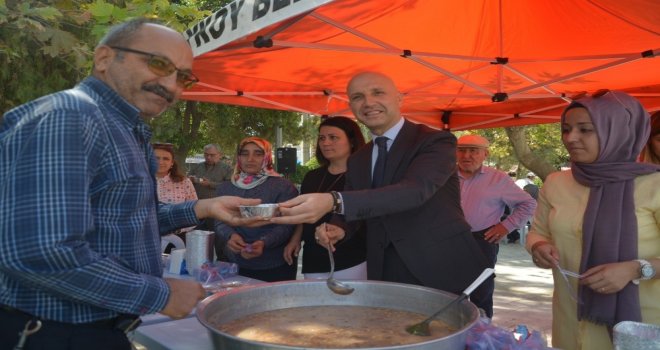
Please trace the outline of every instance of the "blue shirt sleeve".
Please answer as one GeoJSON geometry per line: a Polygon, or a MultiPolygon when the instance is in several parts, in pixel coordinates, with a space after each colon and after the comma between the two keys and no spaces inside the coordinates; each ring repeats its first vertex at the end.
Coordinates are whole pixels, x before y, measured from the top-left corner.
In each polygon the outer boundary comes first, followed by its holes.
{"type": "MultiPolygon", "coordinates": [[[[7,284],[12,288],[16,282],[28,291],[17,296],[13,303],[24,309],[33,309],[39,302],[39,296],[22,296],[32,293],[44,293],[77,303],[96,306],[101,310],[139,314],[152,313],[163,309],[169,296],[169,289],[160,276],[137,272],[144,265],[137,250],[145,246],[135,242],[149,237],[122,237],[118,231],[116,242],[107,237],[108,232],[99,232],[98,222],[122,221],[124,213],[120,209],[127,199],[141,199],[140,195],[115,197],[117,211],[110,206],[103,211],[97,210],[98,201],[112,202],[113,198],[101,198],[100,193],[115,185],[119,194],[129,193],[131,179],[127,179],[126,190],[121,184],[113,183],[103,174],[106,169],[124,166],[113,162],[113,140],[108,139],[104,124],[96,119],[104,117],[95,107],[83,105],[74,109],[60,108],[23,118],[21,127],[13,133],[3,135],[2,144],[6,151],[15,153],[3,156],[2,171],[0,188],[4,204],[0,206],[0,228],[3,242],[0,246],[0,273],[11,277],[7,284]],[[135,255],[138,260],[126,259],[135,255]]],[[[58,305],[53,301],[52,305],[39,305],[45,314],[57,314],[58,305]]]]}

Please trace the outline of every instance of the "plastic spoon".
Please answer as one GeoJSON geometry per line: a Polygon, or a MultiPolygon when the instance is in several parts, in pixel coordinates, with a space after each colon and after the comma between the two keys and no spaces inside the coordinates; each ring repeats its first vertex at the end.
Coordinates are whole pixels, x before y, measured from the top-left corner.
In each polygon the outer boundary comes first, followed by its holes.
{"type": "Polygon", "coordinates": [[[563,269],[558,263],[556,266],[566,284],[570,297],[578,304],[582,304],[582,302],[579,296],[571,285],[570,281],[569,281],[568,277],[573,277],[579,279],[581,279],[581,275],[576,273],[569,270],[563,269]]]}

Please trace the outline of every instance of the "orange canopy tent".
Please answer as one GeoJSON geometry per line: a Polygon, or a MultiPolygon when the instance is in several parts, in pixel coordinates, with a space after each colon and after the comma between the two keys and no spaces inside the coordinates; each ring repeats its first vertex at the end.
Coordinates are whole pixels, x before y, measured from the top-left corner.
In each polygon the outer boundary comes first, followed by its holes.
{"type": "Polygon", "coordinates": [[[651,111],[660,109],[660,2],[655,0],[467,0],[463,1],[429,0],[236,0],[188,30],[186,35],[195,53],[193,69],[202,82],[184,93],[183,99],[295,111],[317,115],[350,115],[345,90],[349,77],[360,71],[379,71],[391,76],[404,96],[402,112],[410,120],[439,128],[459,130],[557,122],[562,111],[575,95],[604,88],[623,90],[635,96],[651,111]]]}

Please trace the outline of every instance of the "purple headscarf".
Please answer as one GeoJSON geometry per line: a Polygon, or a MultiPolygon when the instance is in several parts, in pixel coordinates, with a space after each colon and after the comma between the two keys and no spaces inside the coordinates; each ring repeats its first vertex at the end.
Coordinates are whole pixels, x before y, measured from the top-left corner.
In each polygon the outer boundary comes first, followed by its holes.
{"type": "MultiPolygon", "coordinates": [[[[638,235],[634,199],[634,179],[638,176],[660,171],[660,167],[651,164],[637,163],[636,158],[646,143],[650,130],[648,114],[637,100],[623,92],[611,91],[599,97],[586,97],[573,102],[566,108],[560,121],[565,122],[565,114],[569,109],[582,107],[588,111],[597,134],[599,142],[599,156],[593,163],[572,163],[572,174],[577,182],[591,188],[583,220],[583,243],[580,269],[581,273],[592,267],[603,264],[635,260],[638,256],[638,235]]],[[[611,326],[623,320],[641,321],[641,313],[638,287],[631,282],[616,294],[600,294],[585,286],[580,286],[579,293],[582,304],[578,305],[578,319],[611,326]]]]}

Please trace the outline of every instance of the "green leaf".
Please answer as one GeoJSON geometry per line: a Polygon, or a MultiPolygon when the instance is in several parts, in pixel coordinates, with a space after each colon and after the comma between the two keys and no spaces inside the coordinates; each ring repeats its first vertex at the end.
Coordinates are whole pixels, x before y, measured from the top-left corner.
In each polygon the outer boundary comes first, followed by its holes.
{"type": "Polygon", "coordinates": [[[51,45],[47,45],[42,47],[42,51],[47,55],[51,57],[57,57],[59,54],[59,49],[55,46],[51,45]]]}
{"type": "Polygon", "coordinates": [[[88,11],[84,11],[76,13],[68,14],[68,18],[74,23],[78,25],[82,25],[89,22],[92,16],[92,14],[88,11]]]}
{"type": "Polygon", "coordinates": [[[78,43],[78,41],[71,33],[63,31],[58,29],[54,29],[51,41],[51,45],[59,52],[65,52],[69,51],[72,47],[78,43]]]}
{"type": "Polygon", "coordinates": [[[89,12],[96,18],[111,18],[115,7],[114,5],[105,2],[98,0],[88,6],[89,12]]]}
{"type": "Polygon", "coordinates": [[[18,28],[22,30],[24,29],[29,31],[33,30],[38,31],[44,31],[45,29],[43,25],[39,22],[26,17],[21,17],[15,21],[15,23],[18,28]]]}
{"type": "Polygon", "coordinates": [[[40,31],[34,33],[35,38],[41,42],[43,43],[47,43],[52,37],[54,33],[52,30],[46,29],[44,27],[44,30],[40,31]]]}
{"type": "Polygon", "coordinates": [[[46,20],[54,20],[62,17],[62,13],[57,9],[53,7],[40,7],[36,8],[32,8],[29,13],[29,15],[37,16],[42,18],[46,20]]]}
{"type": "Polygon", "coordinates": [[[24,14],[29,12],[31,8],[30,7],[30,3],[26,2],[21,2],[23,3],[18,4],[17,9],[20,13],[24,14]]]}
{"type": "Polygon", "coordinates": [[[117,23],[125,21],[128,17],[132,17],[128,14],[127,8],[123,8],[115,7],[112,12],[112,17],[114,22],[117,23]]]}
{"type": "Polygon", "coordinates": [[[7,17],[10,13],[7,7],[6,8],[5,0],[0,0],[0,23],[3,23],[7,22],[7,17]]]}

